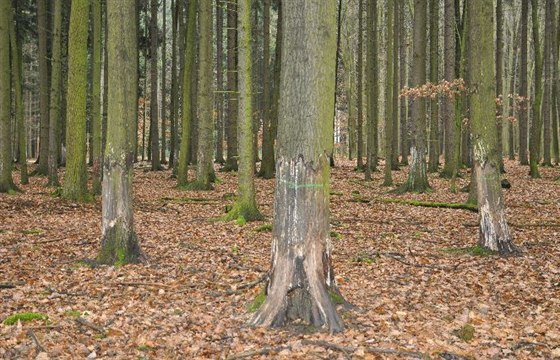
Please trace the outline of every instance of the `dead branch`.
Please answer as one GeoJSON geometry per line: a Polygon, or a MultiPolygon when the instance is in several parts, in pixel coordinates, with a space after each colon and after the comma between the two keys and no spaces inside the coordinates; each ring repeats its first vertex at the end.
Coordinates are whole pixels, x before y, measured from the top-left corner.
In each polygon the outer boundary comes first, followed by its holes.
{"type": "Polygon", "coordinates": [[[478,212],[478,209],[476,205],[465,203],[455,203],[433,202],[422,201],[410,200],[399,199],[385,198],[380,198],[379,201],[383,203],[392,203],[423,207],[439,208],[458,209],[466,210],[474,212],[478,212]]]}
{"type": "Polygon", "coordinates": [[[236,360],[243,359],[258,355],[267,355],[271,353],[277,353],[284,350],[291,350],[291,346],[283,345],[282,346],[272,347],[265,347],[261,349],[247,351],[240,353],[228,356],[225,360],[236,360]]]}
{"type": "MultiPolygon", "coordinates": [[[[421,359],[425,358],[425,354],[419,352],[407,351],[402,351],[393,349],[373,347],[365,347],[364,350],[369,353],[388,354],[395,355],[403,357],[409,357],[421,359]]],[[[346,347],[325,341],[321,340],[303,340],[301,344],[307,345],[318,346],[333,350],[339,351],[345,354],[346,358],[351,358],[350,354],[356,351],[357,349],[353,347],[346,347]]]]}
{"type": "Polygon", "coordinates": [[[82,317],[78,317],[77,319],[76,317],[76,322],[81,325],[88,327],[100,333],[105,333],[105,329],[104,328],[93,323],[89,321],[82,317]]]}
{"type": "Polygon", "coordinates": [[[350,353],[354,353],[355,349],[351,347],[346,347],[325,341],[321,340],[305,340],[305,339],[301,341],[303,345],[307,345],[323,347],[327,349],[338,351],[343,353],[347,359],[351,359],[350,353]]]}
{"type": "Polygon", "coordinates": [[[240,285],[235,288],[235,290],[231,290],[227,292],[226,291],[226,295],[230,295],[237,294],[241,292],[241,290],[251,288],[263,282],[268,279],[268,274],[266,274],[255,280],[254,281],[244,284],[240,285]]]}
{"type": "Polygon", "coordinates": [[[37,353],[40,353],[45,351],[43,347],[36,336],[32,329],[30,329],[27,331],[27,335],[32,339],[36,346],[37,353]]]}
{"type": "Polygon", "coordinates": [[[446,271],[454,271],[458,269],[460,265],[466,261],[459,262],[459,263],[453,266],[446,266],[438,265],[424,264],[412,263],[402,259],[404,255],[397,253],[392,253],[379,253],[379,255],[383,255],[393,259],[403,264],[410,266],[421,268],[428,268],[446,271]]]}
{"type": "Polygon", "coordinates": [[[147,286],[165,288],[171,288],[171,286],[166,284],[157,283],[151,282],[117,282],[113,285],[126,286],[139,287],[143,286],[147,286]]]}

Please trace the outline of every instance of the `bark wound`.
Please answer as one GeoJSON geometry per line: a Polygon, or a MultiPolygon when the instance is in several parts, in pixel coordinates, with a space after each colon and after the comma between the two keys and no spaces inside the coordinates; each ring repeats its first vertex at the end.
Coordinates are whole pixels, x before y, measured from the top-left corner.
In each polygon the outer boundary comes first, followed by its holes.
{"type": "Polygon", "coordinates": [[[339,295],[334,279],[331,262],[329,238],[329,163],[327,155],[321,155],[317,164],[312,161],[306,163],[302,155],[294,159],[279,158],[276,165],[277,181],[274,210],[274,217],[271,278],[268,285],[266,301],[252,320],[252,324],[275,327],[284,325],[288,321],[300,320],[318,327],[326,325],[332,333],[343,330],[342,322],[329,295],[333,292],[339,295]]]}

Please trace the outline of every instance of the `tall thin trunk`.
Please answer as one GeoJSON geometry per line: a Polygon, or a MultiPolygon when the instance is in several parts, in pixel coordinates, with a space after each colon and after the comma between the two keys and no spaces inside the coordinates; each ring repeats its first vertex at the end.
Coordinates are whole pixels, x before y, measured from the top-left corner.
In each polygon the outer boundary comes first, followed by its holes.
{"type": "Polygon", "coordinates": [[[40,117],[40,129],[39,152],[38,158],[39,162],[38,166],[35,170],[35,174],[40,175],[48,175],[48,151],[49,129],[49,79],[48,56],[48,33],[47,0],[37,0],[37,20],[39,43],[39,55],[38,59],[39,69],[40,117]]]}
{"type": "Polygon", "coordinates": [[[281,326],[290,321],[301,320],[317,327],[326,326],[331,333],[343,330],[343,324],[329,295],[334,293],[340,298],[334,279],[329,245],[329,159],[333,134],[330,119],[333,113],[334,74],[336,58],[336,0],[299,0],[282,2],[286,35],[283,39],[282,76],[279,130],[279,148],[276,168],[277,180],[274,209],[274,222],[271,272],[265,301],[251,321],[252,325],[267,326],[281,326]]]}
{"type": "Polygon", "coordinates": [[[182,95],[183,104],[182,109],[182,122],[181,139],[177,177],[178,181],[178,186],[182,187],[187,185],[188,181],[188,166],[190,154],[191,138],[192,99],[191,95],[193,83],[196,78],[196,73],[194,68],[195,64],[196,19],[197,0],[190,0],[187,12],[186,35],[184,51],[184,57],[182,95]]]}
{"type": "Polygon", "coordinates": [[[553,78],[552,85],[552,138],[553,158],[554,164],[558,164],[560,161],[560,157],[559,136],[558,131],[560,111],[560,96],[558,83],[560,78],[559,45],[560,47],[560,9],[559,9],[557,18],[553,16],[553,27],[554,25],[553,33],[554,35],[552,39],[552,53],[553,65],[552,74],[553,78]]]}
{"type": "Polygon", "coordinates": [[[503,94],[503,48],[504,44],[503,37],[503,0],[497,0],[496,11],[496,43],[495,50],[496,62],[495,66],[496,74],[496,98],[501,100],[497,104],[496,110],[497,146],[499,158],[499,167],[500,171],[504,171],[503,156],[503,112],[503,104],[505,101],[503,94]]]}
{"type": "Polygon", "coordinates": [[[239,45],[238,49],[239,63],[238,71],[239,77],[239,114],[238,118],[239,150],[239,156],[238,192],[235,204],[225,218],[232,220],[241,218],[247,221],[258,220],[263,219],[258,209],[255,196],[255,187],[253,178],[255,170],[253,139],[253,120],[252,97],[252,73],[251,14],[251,0],[240,0],[238,3],[238,23],[239,45]]]}
{"type": "Polygon", "coordinates": [[[102,144],[101,95],[101,77],[102,55],[102,11],[101,0],[92,0],[93,26],[93,36],[92,75],[93,79],[92,84],[92,98],[91,102],[92,110],[92,130],[91,128],[92,138],[93,173],[92,180],[92,194],[97,195],[101,193],[102,150],[101,149],[102,144]]]}
{"type": "Polygon", "coordinates": [[[392,185],[392,171],[393,149],[392,145],[394,114],[393,103],[395,100],[393,97],[393,75],[394,71],[393,62],[397,60],[393,58],[393,49],[396,45],[393,38],[393,18],[394,10],[393,6],[388,6],[387,10],[386,25],[387,36],[386,59],[386,66],[385,103],[385,156],[384,179],[383,185],[388,186],[392,185]]]}
{"type": "Polygon", "coordinates": [[[393,101],[392,102],[392,137],[391,160],[391,170],[399,170],[399,118],[398,114],[399,108],[398,98],[399,90],[399,62],[398,60],[400,37],[399,12],[401,11],[401,1],[393,1],[393,37],[394,37],[392,49],[393,54],[392,56],[393,76],[391,88],[393,101]]]}
{"type": "Polygon", "coordinates": [[[538,5],[538,0],[531,0],[532,20],[532,28],[534,51],[534,95],[531,110],[532,114],[531,129],[531,135],[529,141],[529,159],[530,171],[529,173],[532,178],[539,178],[540,175],[538,167],[541,156],[541,144],[542,120],[541,110],[543,97],[543,86],[542,82],[543,68],[543,57],[541,47],[541,41],[539,32],[538,5]]]}
{"type": "Polygon", "coordinates": [[[151,155],[152,171],[161,170],[161,165],[158,123],[159,119],[158,104],[158,46],[158,34],[159,30],[158,25],[158,0],[151,0],[150,34],[151,47],[150,68],[150,88],[151,92],[150,101],[150,141],[151,155]]]}
{"type": "Polygon", "coordinates": [[[519,125],[519,160],[521,165],[529,165],[527,150],[528,134],[528,108],[529,104],[528,97],[528,77],[527,73],[528,69],[528,17],[529,13],[528,11],[529,1],[521,1],[521,48],[520,79],[520,89],[519,94],[521,99],[520,100],[518,115],[519,125]]]}
{"type": "MultiPolygon", "coordinates": [[[[430,0],[430,28],[429,32],[430,36],[430,82],[434,84],[438,83],[439,79],[439,0],[430,0]]],[[[440,151],[439,140],[439,98],[436,96],[431,98],[430,105],[430,122],[429,149],[429,157],[428,172],[438,172],[440,151]]]]}
{"type": "Polygon", "coordinates": [[[224,4],[222,0],[216,0],[216,55],[217,63],[216,67],[217,81],[216,108],[217,115],[216,132],[216,152],[215,161],[220,164],[225,164],[223,145],[224,139],[224,98],[223,61],[224,57],[223,42],[223,29],[224,9],[223,11],[224,4]]]}
{"type": "Polygon", "coordinates": [[[177,110],[176,103],[177,105],[177,62],[176,64],[177,50],[176,48],[177,44],[177,10],[175,0],[171,0],[172,24],[171,47],[171,87],[169,111],[170,121],[170,140],[169,147],[170,151],[169,158],[169,167],[174,168],[176,161],[175,146],[177,110]]]}
{"type": "Polygon", "coordinates": [[[52,52],[51,69],[51,81],[50,104],[49,141],[48,178],[48,186],[59,187],[60,185],[58,177],[59,151],[57,138],[58,134],[60,113],[61,113],[60,105],[61,59],[61,38],[62,16],[62,0],[55,0],[53,12],[52,52]]]}
{"type": "Polygon", "coordinates": [[[167,34],[167,10],[167,1],[163,0],[163,4],[162,15],[163,19],[162,48],[162,60],[161,58],[162,66],[161,93],[161,151],[160,158],[162,163],[165,164],[167,163],[166,157],[167,143],[166,129],[167,109],[168,111],[167,102],[167,40],[166,42],[167,34]]]}
{"type": "Polygon", "coordinates": [[[227,151],[226,164],[223,170],[230,171],[237,171],[237,117],[238,113],[237,78],[236,68],[237,50],[237,34],[236,30],[237,16],[237,0],[227,1],[227,72],[228,102],[228,115],[226,125],[227,151]]]}
{"type": "Polygon", "coordinates": [[[553,19],[555,16],[555,6],[553,0],[546,0],[545,15],[544,47],[543,72],[544,78],[542,112],[543,122],[543,166],[552,166],[551,155],[551,105],[552,73],[551,73],[553,65],[552,60],[552,51],[548,51],[553,48],[552,38],[556,36],[554,32],[553,19]]]}
{"type": "MultiPolygon", "coordinates": [[[[440,176],[450,178],[457,172],[457,157],[455,139],[456,139],[455,114],[455,97],[446,94],[443,98],[442,109],[442,115],[445,137],[444,166],[440,176]]],[[[455,67],[456,63],[455,58],[456,53],[455,46],[455,18],[453,15],[455,11],[455,5],[454,0],[445,0],[444,5],[445,9],[444,24],[444,77],[446,81],[451,82],[456,79],[455,67]]]]}
{"type": "MultiPolygon", "coordinates": [[[[426,99],[421,97],[413,98],[411,128],[412,142],[411,146],[412,162],[410,167],[407,181],[401,186],[400,191],[404,191],[417,192],[421,193],[427,191],[430,187],[428,182],[425,156],[426,148],[426,99]]],[[[423,85],[426,81],[426,50],[427,0],[415,0],[414,9],[414,32],[413,51],[412,86],[417,87],[423,85]]]]}
{"type": "Polygon", "coordinates": [[[108,1],[107,8],[109,32],[108,47],[110,79],[108,105],[108,125],[107,140],[105,152],[102,198],[102,231],[101,246],[97,261],[106,264],[123,265],[127,263],[134,263],[142,260],[142,253],[134,230],[132,182],[134,156],[133,135],[137,105],[136,96],[138,82],[137,75],[137,61],[130,61],[138,56],[136,37],[135,5],[134,0],[108,1]]]}
{"type": "Polygon", "coordinates": [[[364,141],[363,136],[363,11],[363,2],[368,0],[359,0],[358,15],[358,28],[357,53],[357,84],[357,166],[358,170],[363,169],[364,166],[363,161],[363,145],[364,141]]]}
{"type": "MultiPolygon", "coordinates": [[[[0,0],[0,193],[11,192],[16,189],[12,177],[11,120],[11,83],[10,79],[11,75],[10,68],[10,26],[12,9],[10,0],[0,0]]],[[[12,51],[17,50],[13,47],[12,51]]]]}
{"type": "Polygon", "coordinates": [[[377,35],[378,19],[377,0],[368,0],[367,15],[367,76],[367,113],[367,162],[365,174],[365,180],[372,180],[371,172],[376,170],[377,165],[378,135],[378,99],[379,95],[378,82],[378,63],[377,56],[378,42],[377,35]]]}
{"type": "Polygon", "coordinates": [[[63,197],[70,200],[79,201],[86,201],[90,199],[87,187],[86,154],[86,110],[87,88],[87,50],[88,22],[83,19],[88,19],[90,0],[73,0],[71,9],[68,45],[68,85],[66,141],[67,145],[67,159],[65,179],[63,190],[63,197]]]}
{"type": "Polygon", "coordinates": [[[263,87],[264,108],[263,115],[263,132],[262,155],[262,160],[259,175],[266,179],[274,177],[274,139],[272,131],[271,106],[271,88],[269,64],[270,64],[270,16],[271,0],[264,0],[263,17],[263,56],[264,68],[262,81],[263,87]]]}
{"type": "MultiPolygon", "coordinates": [[[[403,89],[407,84],[406,67],[407,69],[407,45],[408,41],[407,32],[407,28],[405,20],[406,2],[403,0],[401,10],[399,13],[399,21],[400,25],[399,30],[399,36],[400,40],[399,47],[399,64],[400,72],[399,76],[400,80],[400,88],[403,89]]],[[[408,136],[409,128],[407,121],[408,117],[407,110],[407,99],[403,97],[399,97],[400,105],[400,115],[399,113],[400,121],[400,146],[401,164],[406,165],[408,164],[409,146],[408,136]]]]}
{"type": "Polygon", "coordinates": [[[473,0],[469,12],[469,39],[471,43],[470,50],[476,46],[477,51],[470,52],[470,84],[479,90],[471,95],[472,134],[474,145],[474,172],[478,197],[480,226],[479,231],[479,245],[506,255],[516,250],[513,244],[506,217],[500,182],[499,156],[500,152],[497,146],[497,134],[495,126],[495,69],[493,28],[494,14],[493,3],[486,0],[473,0]]]}

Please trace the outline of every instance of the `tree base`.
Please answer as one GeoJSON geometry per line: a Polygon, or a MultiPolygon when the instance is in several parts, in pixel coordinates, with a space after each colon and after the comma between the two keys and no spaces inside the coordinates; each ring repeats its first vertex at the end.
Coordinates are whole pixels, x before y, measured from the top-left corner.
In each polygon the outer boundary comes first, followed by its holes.
{"type": "Polygon", "coordinates": [[[213,186],[210,182],[207,184],[203,182],[198,181],[194,181],[182,186],[181,185],[181,189],[193,191],[206,191],[213,190],[213,186]]]}
{"type": "Polygon", "coordinates": [[[145,257],[140,249],[137,238],[134,232],[124,230],[121,226],[115,226],[106,231],[101,241],[102,245],[100,252],[97,258],[97,263],[102,264],[120,266],[133,263],[139,263],[144,261],[145,257]]]}
{"type": "Polygon", "coordinates": [[[225,172],[229,172],[238,171],[238,165],[237,160],[233,159],[227,159],[224,166],[221,170],[221,171],[225,172]]]}
{"type": "Polygon", "coordinates": [[[222,219],[227,222],[237,220],[242,218],[245,222],[255,221],[259,221],[264,219],[264,217],[257,208],[256,205],[249,205],[245,203],[240,202],[236,202],[229,212],[223,216],[222,219]]]}

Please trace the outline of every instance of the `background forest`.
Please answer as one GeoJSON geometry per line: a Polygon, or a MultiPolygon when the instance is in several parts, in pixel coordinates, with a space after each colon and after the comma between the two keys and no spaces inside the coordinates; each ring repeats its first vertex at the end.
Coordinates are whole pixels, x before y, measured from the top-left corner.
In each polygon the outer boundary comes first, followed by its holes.
{"type": "Polygon", "coordinates": [[[545,0],[0,0],[0,327],[0,358],[15,358],[338,358],[544,359],[560,357],[560,248],[558,244],[559,87],[560,1],[545,0]]]}

